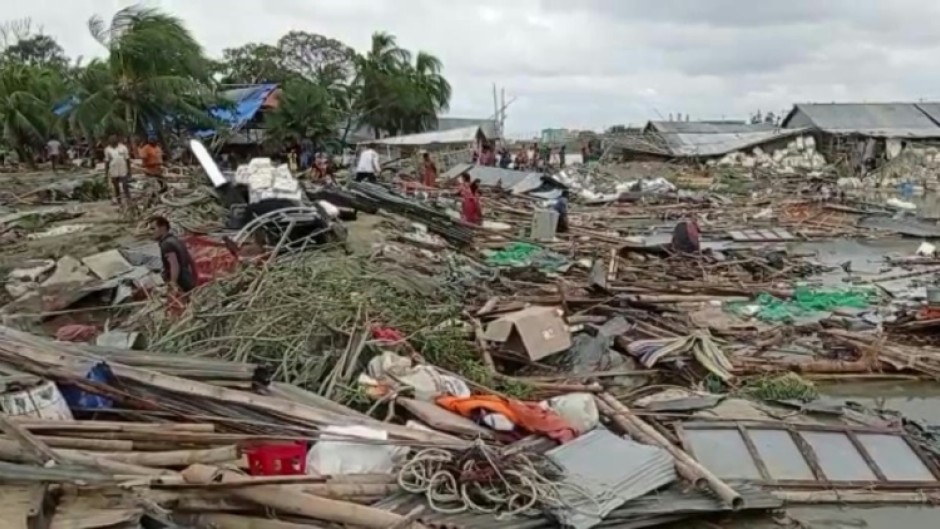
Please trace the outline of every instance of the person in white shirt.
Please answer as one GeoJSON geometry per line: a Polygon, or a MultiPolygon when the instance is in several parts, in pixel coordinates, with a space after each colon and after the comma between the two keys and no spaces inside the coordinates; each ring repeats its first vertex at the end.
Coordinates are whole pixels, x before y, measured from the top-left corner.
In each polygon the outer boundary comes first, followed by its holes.
{"type": "Polygon", "coordinates": [[[381,171],[378,153],[373,149],[372,145],[367,145],[360,155],[357,165],[355,179],[357,182],[368,181],[373,183],[377,183],[377,177],[381,171]]]}
{"type": "Polygon", "coordinates": [[[51,163],[52,169],[55,172],[57,168],[57,164],[60,162],[61,156],[61,142],[54,138],[53,138],[48,141],[46,145],[47,151],[47,156],[51,163]]]}
{"type": "Polygon", "coordinates": [[[130,171],[130,156],[128,148],[113,135],[104,151],[105,155],[106,171],[112,187],[113,192],[113,196],[112,200],[120,204],[122,195],[130,203],[130,193],[129,189],[130,171]]]}

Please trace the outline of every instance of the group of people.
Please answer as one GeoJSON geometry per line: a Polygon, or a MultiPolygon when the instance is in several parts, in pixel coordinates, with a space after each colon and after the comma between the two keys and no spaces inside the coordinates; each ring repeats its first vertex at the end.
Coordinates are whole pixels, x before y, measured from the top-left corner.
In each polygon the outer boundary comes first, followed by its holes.
{"type": "MultiPolygon", "coordinates": [[[[131,152],[127,145],[116,136],[111,136],[103,152],[106,174],[111,185],[112,201],[120,205],[125,201],[130,202],[130,182],[132,174],[131,152]]],[[[164,173],[163,151],[156,137],[150,135],[145,144],[138,149],[138,156],[141,160],[143,172],[145,176],[157,182],[161,193],[166,192],[168,188],[164,173]]]]}
{"type": "Polygon", "coordinates": [[[540,148],[538,143],[534,143],[529,147],[520,148],[514,156],[508,147],[503,147],[497,152],[489,145],[484,145],[479,154],[474,155],[474,163],[487,166],[497,166],[504,169],[531,170],[543,170],[553,167],[563,168],[566,164],[566,146],[562,145],[556,149],[545,147],[540,148]]]}

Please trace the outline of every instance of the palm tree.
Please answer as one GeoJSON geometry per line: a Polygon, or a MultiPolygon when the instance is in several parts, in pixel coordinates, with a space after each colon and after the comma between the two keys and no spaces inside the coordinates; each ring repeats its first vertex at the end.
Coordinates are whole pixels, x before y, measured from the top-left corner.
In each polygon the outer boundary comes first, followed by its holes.
{"type": "Polygon", "coordinates": [[[55,99],[63,94],[60,77],[50,69],[22,64],[6,64],[0,71],[0,124],[2,128],[0,139],[16,152],[21,161],[32,164],[34,154],[55,131],[55,117],[52,110],[55,99]]]}
{"type": "Polygon", "coordinates": [[[381,131],[387,131],[393,128],[390,118],[390,110],[395,104],[395,98],[391,97],[396,79],[410,61],[410,52],[399,47],[394,36],[383,32],[377,32],[372,35],[371,47],[366,54],[357,58],[357,74],[355,82],[359,87],[360,96],[359,107],[362,122],[372,128],[375,136],[379,137],[381,131]]]}
{"type": "Polygon", "coordinates": [[[205,110],[211,99],[211,63],[206,59],[200,46],[179,18],[164,13],[156,9],[133,6],[118,11],[108,23],[96,16],[89,19],[88,26],[93,37],[110,52],[106,59],[92,61],[83,71],[78,82],[80,101],[72,115],[73,124],[85,131],[86,135],[95,137],[116,132],[132,136],[164,129],[172,119],[176,124],[207,121],[208,117],[205,110]]]}
{"type": "Polygon", "coordinates": [[[437,113],[448,108],[451,95],[451,86],[443,76],[441,60],[430,54],[419,51],[412,65],[412,53],[397,46],[395,37],[386,33],[374,33],[372,39],[372,44],[368,52],[357,59],[358,73],[356,81],[360,90],[360,112],[362,122],[370,126],[378,137],[381,130],[392,134],[418,132],[435,127],[437,113]]]}

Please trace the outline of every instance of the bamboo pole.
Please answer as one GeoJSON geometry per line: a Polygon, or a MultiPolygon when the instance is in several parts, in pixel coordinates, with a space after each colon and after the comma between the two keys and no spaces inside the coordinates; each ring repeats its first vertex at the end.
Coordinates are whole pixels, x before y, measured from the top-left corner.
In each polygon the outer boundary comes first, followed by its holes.
{"type": "MultiPolygon", "coordinates": [[[[36,435],[35,438],[43,442],[48,446],[54,448],[66,448],[83,450],[124,452],[133,451],[135,447],[133,441],[117,440],[95,439],[36,435]]],[[[11,440],[13,439],[0,437],[0,439],[11,440]]]]}
{"type": "Polygon", "coordinates": [[[911,492],[893,491],[851,490],[830,490],[808,491],[779,490],[771,492],[774,496],[788,503],[807,504],[904,504],[915,505],[934,505],[940,501],[940,492],[920,491],[911,492]]]}
{"type": "Polygon", "coordinates": [[[231,462],[240,459],[240,453],[236,445],[203,450],[180,450],[161,452],[135,452],[111,454],[106,456],[109,460],[150,467],[167,467],[186,466],[198,463],[207,464],[231,462]]]}
{"type": "Polygon", "coordinates": [[[269,519],[231,514],[214,513],[216,514],[201,514],[184,517],[186,521],[193,526],[205,529],[325,529],[324,526],[306,523],[300,524],[269,519]]]}
{"type": "MultiPolygon", "coordinates": [[[[744,502],[739,494],[685,452],[674,445],[660,433],[644,421],[635,415],[625,406],[608,393],[603,393],[597,399],[615,412],[614,417],[618,417],[648,438],[654,441],[655,445],[665,449],[677,460],[682,462],[686,472],[692,471],[691,477],[683,476],[695,483],[700,479],[704,479],[713,492],[723,501],[736,510],[742,507],[744,502]]],[[[683,467],[676,467],[682,471],[683,467]]]]}
{"type": "MultiPolygon", "coordinates": [[[[404,517],[388,511],[336,500],[324,498],[296,491],[284,486],[272,485],[243,489],[233,489],[229,491],[230,495],[290,514],[326,521],[365,527],[375,529],[385,529],[398,523],[404,517]]],[[[232,479],[241,479],[238,474],[209,466],[196,464],[186,469],[182,474],[186,481],[192,483],[209,483],[221,478],[222,482],[232,479]]],[[[417,523],[412,525],[416,529],[424,527],[417,523]]]]}
{"type": "MultiPolygon", "coordinates": [[[[98,454],[90,454],[76,450],[64,449],[56,449],[51,451],[58,457],[64,461],[95,467],[113,473],[123,475],[161,475],[170,472],[165,470],[149,468],[137,465],[112,460],[98,454]]],[[[19,462],[30,462],[31,460],[23,447],[16,442],[0,438],[0,459],[19,462]]]]}
{"type": "Polygon", "coordinates": [[[172,432],[211,433],[215,432],[215,425],[210,423],[133,423],[102,421],[60,420],[47,420],[23,417],[11,417],[12,422],[32,432],[47,431],[78,431],[131,432],[159,432],[163,433],[172,432]]]}

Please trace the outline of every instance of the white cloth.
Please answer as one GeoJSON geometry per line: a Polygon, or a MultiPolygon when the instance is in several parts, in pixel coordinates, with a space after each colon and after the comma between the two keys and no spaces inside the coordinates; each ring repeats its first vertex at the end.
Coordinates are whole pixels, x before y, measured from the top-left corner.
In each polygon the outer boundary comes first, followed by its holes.
{"type": "Polygon", "coordinates": [[[114,178],[126,177],[128,174],[128,168],[129,152],[126,146],[119,143],[116,147],[109,146],[105,148],[105,158],[107,165],[109,177],[114,178]]]}
{"type": "Polygon", "coordinates": [[[365,149],[360,155],[356,170],[357,173],[366,173],[379,174],[379,157],[377,152],[372,149],[365,149]]]}
{"type": "Polygon", "coordinates": [[[52,139],[47,144],[47,151],[50,156],[58,156],[60,153],[61,144],[58,140],[52,139]]]}

